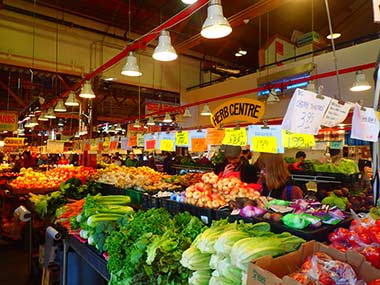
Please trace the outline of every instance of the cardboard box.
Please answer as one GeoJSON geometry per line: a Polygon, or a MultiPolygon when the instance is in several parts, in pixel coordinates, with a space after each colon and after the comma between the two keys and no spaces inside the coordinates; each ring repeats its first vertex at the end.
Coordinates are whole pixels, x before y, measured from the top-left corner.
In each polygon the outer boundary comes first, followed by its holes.
{"type": "Polygon", "coordinates": [[[380,277],[380,270],[373,267],[370,263],[365,260],[364,256],[354,251],[348,251],[344,253],[315,241],[309,241],[301,246],[299,250],[276,258],[269,256],[262,257],[250,263],[248,271],[247,285],[300,285],[299,282],[287,276],[292,273],[299,270],[307,257],[318,251],[324,252],[331,256],[334,259],[346,262],[351,265],[357,274],[358,280],[363,280],[368,282],[380,277]]]}

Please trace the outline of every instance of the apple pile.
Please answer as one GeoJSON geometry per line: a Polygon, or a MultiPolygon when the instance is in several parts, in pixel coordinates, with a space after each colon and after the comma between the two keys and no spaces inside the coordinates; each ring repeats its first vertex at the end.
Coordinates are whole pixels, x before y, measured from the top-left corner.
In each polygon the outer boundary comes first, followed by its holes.
{"type": "Polygon", "coordinates": [[[185,192],[185,203],[193,204],[200,207],[213,208],[219,208],[238,198],[248,198],[253,200],[260,197],[260,193],[254,188],[234,177],[230,178],[220,178],[212,172],[202,175],[202,182],[197,183],[188,187],[185,192]]]}

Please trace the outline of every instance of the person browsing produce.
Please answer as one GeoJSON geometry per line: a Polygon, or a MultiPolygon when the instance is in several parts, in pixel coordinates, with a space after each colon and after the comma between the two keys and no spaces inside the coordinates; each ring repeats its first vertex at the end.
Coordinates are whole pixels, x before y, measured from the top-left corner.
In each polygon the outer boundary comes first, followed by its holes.
{"type": "Polygon", "coordinates": [[[303,199],[303,192],[300,187],[293,184],[290,180],[290,174],[287,168],[286,162],[284,160],[282,154],[276,154],[262,153],[258,160],[258,165],[261,170],[261,176],[259,182],[261,182],[263,189],[262,196],[269,196],[273,198],[285,200],[303,199]]]}

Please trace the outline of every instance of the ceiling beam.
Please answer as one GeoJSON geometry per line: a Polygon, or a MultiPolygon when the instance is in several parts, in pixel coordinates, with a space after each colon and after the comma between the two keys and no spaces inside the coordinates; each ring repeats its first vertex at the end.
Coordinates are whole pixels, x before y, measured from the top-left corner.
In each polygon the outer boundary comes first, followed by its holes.
{"type": "MultiPolygon", "coordinates": [[[[228,18],[230,24],[233,28],[244,24],[244,19],[250,19],[261,16],[266,13],[276,9],[287,3],[292,2],[292,0],[262,0],[235,14],[228,18]]],[[[183,52],[196,46],[206,40],[199,34],[193,36],[187,40],[181,43],[176,44],[176,48],[177,52],[183,52]]]]}
{"type": "Polygon", "coordinates": [[[10,95],[15,99],[18,104],[24,108],[25,108],[29,105],[27,103],[23,101],[20,97],[11,90],[4,82],[0,81],[0,87],[7,91],[9,95],[10,95]]]}

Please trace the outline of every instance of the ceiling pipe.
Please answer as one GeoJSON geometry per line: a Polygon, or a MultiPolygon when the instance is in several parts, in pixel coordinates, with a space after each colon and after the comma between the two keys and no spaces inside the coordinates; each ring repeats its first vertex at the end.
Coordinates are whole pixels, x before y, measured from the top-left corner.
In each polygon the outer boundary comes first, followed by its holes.
{"type": "Polygon", "coordinates": [[[57,100],[63,98],[67,97],[70,91],[75,91],[80,88],[83,83],[91,79],[102,72],[118,62],[127,56],[129,52],[143,48],[150,42],[159,36],[159,35],[162,30],[169,29],[182,21],[208,4],[209,0],[200,0],[194,4],[189,6],[154,29],[147,34],[136,40],[125,48],[125,49],[114,57],[109,60],[92,72],[86,75],[78,82],[68,90],[67,90],[62,94],[46,104],[41,108],[46,109],[55,104],[57,100]]]}

